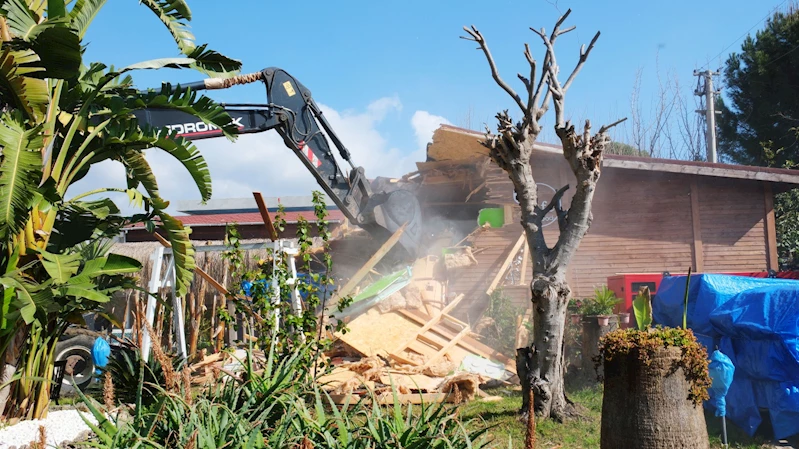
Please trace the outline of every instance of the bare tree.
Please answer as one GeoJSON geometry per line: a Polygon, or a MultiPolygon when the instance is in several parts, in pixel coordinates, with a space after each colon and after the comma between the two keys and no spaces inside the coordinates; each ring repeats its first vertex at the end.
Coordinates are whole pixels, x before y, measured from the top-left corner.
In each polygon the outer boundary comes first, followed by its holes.
{"type": "Polygon", "coordinates": [[[648,114],[644,114],[641,98],[641,86],[643,71],[640,67],[637,71],[630,100],[631,112],[631,120],[629,124],[629,143],[639,150],[642,155],[647,154],[653,157],[662,157],[661,151],[664,146],[663,140],[666,136],[671,117],[675,107],[678,95],[672,87],[667,74],[665,82],[661,75],[657,61],[656,63],[656,71],[658,87],[648,114]]]}
{"type": "Polygon", "coordinates": [[[578,62],[564,83],[560,80],[554,45],[558,37],[576,28],[560,28],[572,10],[568,10],[557,22],[551,34],[531,28],[545,45],[545,56],[540,66],[540,75],[536,81],[538,65],[526,43],[524,54],[530,68],[529,77],[518,75],[525,88],[524,98],[502,79],[483,35],[473,26],[464,28],[467,34],[464,38],[478,43],[487,60],[494,80],[514,101],[521,111],[522,120],[514,123],[507,110],[497,114],[497,134],[487,128],[484,144],[489,150],[491,159],[507,172],[512,181],[521,209],[521,222],[529,245],[534,274],[531,286],[534,315],[534,333],[532,346],[517,351],[517,370],[522,382],[524,403],[519,413],[526,416],[530,389],[534,394],[534,407],[536,414],[562,420],[574,413],[573,403],[566,397],[563,378],[565,371],[563,349],[566,310],[571,291],[565,279],[566,269],[592,221],[591,207],[604,151],[610,140],[606,131],[624,120],[600,128],[597,134],[592,135],[590,122],[586,121],[583,131],[578,133],[572,123],[565,119],[565,100],[567,91],[585,63],[600,35],[598,31],[587,47],[581,46],[578,62]],[[561,187],[546,207],[539,207],[536,182],[533,176],[531,158],[534,144],[541,131],[540,121],[549,109],[550,100],[554,106],[556,134],[561,142],[564,156],[575,176],[577,188],[569,209],[564,211],[560,200],[570,186],[561,187]],[[560,234],[555,246],[549,247],[544,238],[542,221],[553,208],[557,212],[560,234]]]}
{"type": "MultiPolygon", "coordinates": [[[[689,103],[683,94],[683,89],[678,79],[675,75],[671,81],[672,87],[675,93],[675,110],[676,116],[673,123],[666,130],[666,139],[669,146],[669,157],[673,159],[681,159],[685,158],[696,161],[702,160],[704,151],[704,136],[702,126],[701,116],[696,113],[695,108],[689,108],[689,103]]],[[[692,91],[688,93],[692,96],[692,91]]]]}

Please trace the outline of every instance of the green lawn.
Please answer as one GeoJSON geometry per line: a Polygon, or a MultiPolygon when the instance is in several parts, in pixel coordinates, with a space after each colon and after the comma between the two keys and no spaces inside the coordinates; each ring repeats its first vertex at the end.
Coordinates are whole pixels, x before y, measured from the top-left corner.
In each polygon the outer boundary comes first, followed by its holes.
{"type": "MultiPolygon", "coordinates": [[[[569,396],[573,401],[581,405],[584,410],[581,418],[562,424],[558,424],[551,420],[540,420],[537,425],[537,449],[548,449],[557,447],[573,449],[599,448],[600,434],[601,403],[602,399],[601,387],[593,387],[570,392],[569,396]]],[[[490,393],[502,397],[502,401],[490,402],[477,399],[463,406],[460,410],[461,419],[471,420],[470,426],[488,425],[493,427],[490,434],[497,442],[499,447],[508,447],[509,437],[513,448],[523,448],[525,426],[516,419],[516,413],[522,404],[520,391],[504,390],[494,390],[490,393]]],[[[762,438],[751,439],[733,425],[728,423],[728,432],[730,448],[749,449],[759,449],[775,447],[762,438]]],[[[721,422],[711,414],[706,414],[712,448],[721,448],[721,422]]]]}

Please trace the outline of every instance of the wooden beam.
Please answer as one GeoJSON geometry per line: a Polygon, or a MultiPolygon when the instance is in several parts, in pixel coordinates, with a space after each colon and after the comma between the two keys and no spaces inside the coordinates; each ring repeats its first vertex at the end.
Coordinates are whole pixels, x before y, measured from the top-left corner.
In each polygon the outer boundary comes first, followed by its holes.
{"type": "Polygon", "coordinates": [[[700,273],[704,271],[704,259],[703,244],[701,232],[699,197],[699,193],[697,181],[696,181],[695,177],[691,180],[690,189],[691,215],[693,234],[693,250],[694,268],[696,272],[700,273]]]}
{"type": "Polygon", "coordinates": [[[525,234],[523,231],[521,235],[504,261],[499,270],[499,271],[491,283],[486,291],[486,295],[491,295],[497,287],[508,268],[511,264],[515,255],[517,254],[525,240],[525,234]]]}
{"type": "MultiPolygon", "coordinates": [[[[389,354],[392,358],[399,359],[402,357],[400,352],[405,350],[411,343],[419,339],[420,336],[429,330],[434,326],[439,323],[442,317],[449,312],[464,298],[464,294],[460,294],[449,304],[441,310],[436,313],[432,318],[419,329],[413,337],[407,340],[400,346],[389,354]]],[[[407,359],[402,358],[401,362],[407,363],[407,359]]]]}
{"type": "Polygon", "coordinates": [[[504,204],[506,205],[503,205],[504,225],[505,226],[512,224],[513,220],[513,205],[508,204],[504,204]]]}
{"type": "MultiPolygon", "coordinates": [[[[495,359],[504,364],[508,370],[515,373],[515,360],[510,358],[490,347],[468,336],[459,341],[457,345],[470,352],[488,359],[495,359]]],[[[423,317],[421,312],[410,310],[400,309],[394,312],[399,313],[410,320],[422,325],[426,324],[430,319],[427,317],[423,317]]],[[[453,335],[445,330],[443,331],[437,328],[430,329],[446,338],[449,333],[450,339],[453,335]]]]}
{"type": "Polygon", "coordinates": [[[769,270],[779,271],[779,265],[776,235],[776,226],[774,206],[774,198],[771,183],[763,182],[764,190],[765,218],[764,222],[767,254],[767,266],[769,270]]]}
{"type": "Polygon", "coordinates": [[[464,201],[464,202],[468,202],[471,197],[475,194],[481,190],[486,186],[486,182],[484,180],[479,186],[475,188],[469,193],[464,201]]]}
{"type": "Polygon", "coordinates": [[[436,361],[442,357],[459,343],[459,341],[469,334],[471,331],[471,327],[467,325],[453,338],[448,342],[434,355],[427,360],[423,366],[429,366],[436,361]]]}
{"type": "Polygon", "coordinates": [[[278,234],[269,215],[267,206],[260,192],[253,192],[253,195],[258,206],[261,215],[264,221],[264,224],[267,230],[268,235],[272,241],[276,241],[278,238],[278,234]]]}
{"type": "Polygon", "coordinates": [[[354,290],[364,277],[371,272],[374,267],[394,246],[399,240],[406,229],[407,223],[405,223],[394,233],[348,281],[335,295],[330,302],[330,307],[334,306],[339,302],[340,298],[345,297],[354,290]]]}

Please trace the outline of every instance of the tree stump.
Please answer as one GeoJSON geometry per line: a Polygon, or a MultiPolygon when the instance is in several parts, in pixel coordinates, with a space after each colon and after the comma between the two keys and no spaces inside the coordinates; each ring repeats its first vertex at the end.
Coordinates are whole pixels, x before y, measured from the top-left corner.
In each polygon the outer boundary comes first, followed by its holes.
{"type": "Polygon", "coordinates": [[[596,381],[597,375],[602,375],[602,366],[595,369],[594,358],[599,355],[599,343],[601,338],[607,334],[618,329],[619,325],[618,315],[611,315],[608,326],[600,326],[596,316],[589,316],[583,317],[582,322],[581,367],[584,378],[588,380],[596,381]]]}
{"type": "Polygon", "coordinates": [[[650,364],[646,365],[638,356],[638,350],[634,349],[629,354],[614,354],[611,360],[603,360],[605,373],[601,428],[601,449],[659,449],[664,448],[709,449],[709,442],[702,405],[696,405],[688,397],[691,386],[680,364],[682,350],[677,347],[659,347],[651,357],[650,364]]]}

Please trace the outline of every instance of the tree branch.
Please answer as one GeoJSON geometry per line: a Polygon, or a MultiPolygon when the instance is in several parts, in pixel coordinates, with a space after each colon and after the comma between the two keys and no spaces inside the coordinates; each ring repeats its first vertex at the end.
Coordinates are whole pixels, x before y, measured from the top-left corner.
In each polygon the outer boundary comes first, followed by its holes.
{"type": "Polygon", "coordinates": [[[622,123],[627,120],[626,116],[625,118],[620,119],[608,125],[602,126],[599,131],[599,134],[603,134],[609,130],[610,129],[622,123]]]}
{"type": "Polygon", "coordinates": [[[540,209],[539,216],[541,220],[555,207],[560,203],[562,197],[565,193],[570,187],[568,184],[559,189],[553,196],[552,199],[548,205],[544,209],[540,209]]]}
{"type": "Polygon", "coordinates": [[[601,33],[598,31],[593,38],[590,43],[587,50],[584,50],[584,46],[581,47],[580,52],[580,57],[576,66],[572,73],[567,80],[562,89],[564,94],[566,92],[586,61],[591,51],[594,47],[601,33]]]}
{"type": "Polygon", "coordinates": [[[501,78],[493,58],[486,42],[482,35],[475,26],[471,26],[471,28],[463,27],[463,28],[471,37],[460,36],[463,39],[473,41],[478,43],[483,51],[488,62],[492,73],[492,76],[498,85],[512,97],[523,113],[526,111],[526,107],[522,101],[520,96],[501,78]]]}

